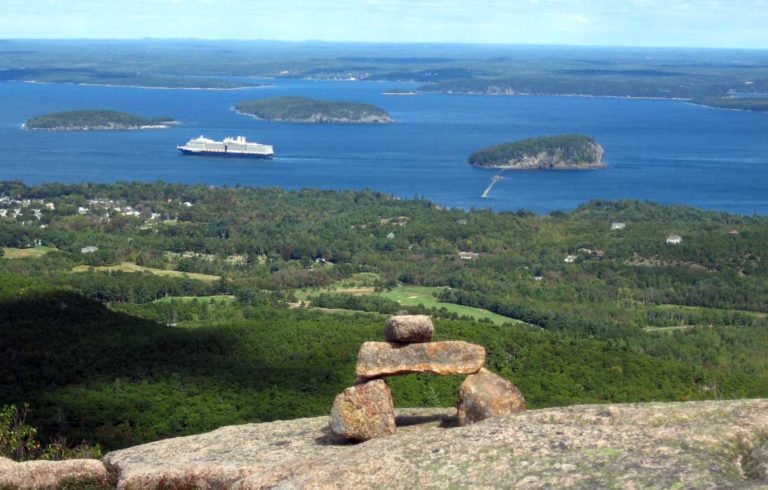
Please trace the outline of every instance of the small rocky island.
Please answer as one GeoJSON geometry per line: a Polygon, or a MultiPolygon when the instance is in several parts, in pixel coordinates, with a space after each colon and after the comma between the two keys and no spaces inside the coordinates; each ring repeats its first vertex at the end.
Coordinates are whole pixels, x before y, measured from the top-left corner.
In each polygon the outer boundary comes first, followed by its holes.
{"type": "Polygon", "coordinates": [[[606,166],[602,161],[604,153],[603,147],[590,137],[579,135],[559,135],[555,136],[532,138],[498,145],[486,148],[473,153],[468,159],[469,164],[480,168],[512,169],[591,169],[602,168],[606,166]]]}
{"type": "Polygon", "coordinates": [[[335,101],[325,101],[302,97],[279,97],[275,98],[267,98],[245,101],[236,104],[234,108],[235,112],[264,120],[300,123],[321,123],[364,124],[390,123],[394,121],[387,112],[380,108],[370,104],[335,101]]]}
{"type": "Polygon", "coordinates": [[[172,118],[164,117],[146,118],[128,113],[110,110],[75,110],[77,111],[58,112],[32,118],[22,125],[25,130],[59,131],[131,130],[150,129],[161,129],[177,123],[172,118]]]}

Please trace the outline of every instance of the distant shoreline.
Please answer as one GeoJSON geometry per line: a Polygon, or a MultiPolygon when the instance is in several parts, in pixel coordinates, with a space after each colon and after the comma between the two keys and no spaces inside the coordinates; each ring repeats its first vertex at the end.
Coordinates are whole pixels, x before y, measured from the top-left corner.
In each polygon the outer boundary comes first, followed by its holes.
{"type": "Polygon", "coordinates": [[[167,129],[174,125],[178,125],[181,123],[168,121],[161,124],[136,126],[115,127],[105,126],[81,127],[66,127],[40,128],[29,128],[26,123],[22,123],[20,127],[22,130],[32,132],[77,132],[100,131],[132,131],[158,129],[167,129]]]}
{"type": "Polygon", "coordinates": [[[30,80],[18,80],[23,83],[45,85],[43,84],[58,85],[69,85],[93,87],[128,88],[151,90],[188,90],[211,91],[232,91],[272,87],[270,85],[261,85],[229,87],[177,87],[155,86],[131,85],[96,83],[64,82],[53,82],[30,80]]]}
{"type": "Polygon", "coordinates": [[[695,99],[680,97],[662,97],[640,96],[597,95],[583,94],[545,94],[523,93],[506,94],[502,93],[494,94],[479,92],[438,91],[428,91],[416,90],[416,94],[459,95],[499,97],[571,97],[594,98],[620,99],[624,100],[628,99],[633,100],[652,100],[675,101],[681,101],[690,102],[695,99]]]}

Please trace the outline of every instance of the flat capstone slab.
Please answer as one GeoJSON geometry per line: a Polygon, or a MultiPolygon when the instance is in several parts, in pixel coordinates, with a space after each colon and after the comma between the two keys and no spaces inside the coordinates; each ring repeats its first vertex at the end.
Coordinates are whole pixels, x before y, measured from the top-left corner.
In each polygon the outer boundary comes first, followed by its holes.
{"type": "Polygon", "coordinates": [[[485,349],[481,346],[462,341],[441,341],[424,343],[402,344],[387,342],[365,342],[361,347],[358,353],[357,360],[356,375],[361,378],[373,378],[414,373],[429,373],[443,375],[472,374],[478,372],[483,366],[485,362],[485,349]]]}

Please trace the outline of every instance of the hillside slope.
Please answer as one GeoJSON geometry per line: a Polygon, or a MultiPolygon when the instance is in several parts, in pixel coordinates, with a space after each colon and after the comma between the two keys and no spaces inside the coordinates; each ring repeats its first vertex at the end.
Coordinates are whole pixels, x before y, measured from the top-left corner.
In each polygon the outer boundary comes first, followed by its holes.
{"type": "Polygon", "coordinates": [[[119,487],[156,488],[159,484],[210,488],[379,488],[384,481],[388,488],[461,488],[474,487],[565,488],[627,487],[638,488],[757,488],[768,483],[768,399],[709,402],[587,405],[537,410],[491,419],[466,427],[452,427],[453,409],[400,410],[398,434],[356,445],[335,442],[326,432],[328,417],[322,417],[225,427],[206,434],[161,441],[110,453],[103,459],[107,466],[117,471],[119,487]]]}

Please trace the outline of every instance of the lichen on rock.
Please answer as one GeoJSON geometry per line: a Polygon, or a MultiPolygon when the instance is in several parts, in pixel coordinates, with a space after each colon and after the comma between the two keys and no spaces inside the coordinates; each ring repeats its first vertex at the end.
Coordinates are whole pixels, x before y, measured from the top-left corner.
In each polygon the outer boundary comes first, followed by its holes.
{"type": "Polygon", "coordinates": [[[361,377],[368,378],[414,373],[430,373],[443,375],[464,374],[471,374],[477,372],[483,365],[485,361],[485,349],[481,346],[461,341],[442,341],[425,343],[401,344],[382,342],[365,342],[361,347],[358,353],[357,360],[356,375],[361,377]]]}
{"type": "Polygon", "coordinates": [[[406,343],[421,343],[430,341],[434,333],[434,327],[431,318],[426,315],[392,315],[387,321],[385,325],[385,338],[387,342],[406,343]]]}
{"type": "Polygon", "coordinates": [[[488,418],[516,413],[525,410],[525,401],[523,395],[515,385],[494,373],[483,368],[478,373],[469,375],[459,388],[459,400],[457,408],[458,423],[460,426],[472,424],[488,418]]]}
{"type": "Polygon", "coordinates": [[[344,438],[355,441],[365,441],[373,438],[395,434],[395,425],[394,408],[390,390],[385,380],[377,379],[349,387],[336,397],[331,412],[330,428],[333,433],[344,438]]]}

